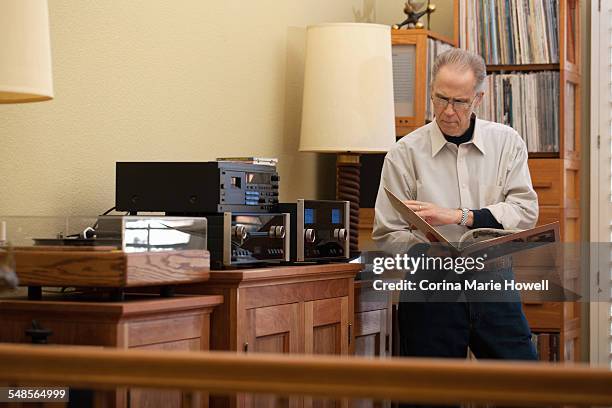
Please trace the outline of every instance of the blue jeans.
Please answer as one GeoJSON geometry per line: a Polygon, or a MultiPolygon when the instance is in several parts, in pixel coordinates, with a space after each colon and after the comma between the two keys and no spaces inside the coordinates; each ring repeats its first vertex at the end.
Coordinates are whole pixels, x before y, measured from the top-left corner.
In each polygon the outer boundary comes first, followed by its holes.
{"type": "Polygon", "coordinates": [[[520,302],[421,302],[417,303],[400,302],[398,313],[398,320],[400,335],[400,356],[466,358],[468,346],[478,359],[537,360],[537,353],[531,341],[531,333],[520,302]]]}

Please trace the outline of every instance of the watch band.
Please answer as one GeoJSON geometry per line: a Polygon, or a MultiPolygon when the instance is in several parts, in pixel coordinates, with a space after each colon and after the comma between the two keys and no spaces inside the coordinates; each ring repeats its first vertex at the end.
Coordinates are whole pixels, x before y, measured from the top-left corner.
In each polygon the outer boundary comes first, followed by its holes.
{"type": "Polygon", "coordinates": [[[468,219],[469,209],[465,208],[461,208],[462,213],[461,218],[459,225],[464,226],[467,224],[468,219]]]}

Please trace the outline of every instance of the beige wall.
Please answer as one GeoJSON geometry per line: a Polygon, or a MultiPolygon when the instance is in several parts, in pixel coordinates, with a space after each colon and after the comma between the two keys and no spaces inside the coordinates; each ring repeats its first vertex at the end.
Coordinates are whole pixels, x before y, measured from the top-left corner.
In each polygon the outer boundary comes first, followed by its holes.
{"type": "Polygon", "coordinates": [[[0,105],[0,214],[94,214],[114,206],[114,165],[117,160],[176,160],[199,161],[226,155],[277,156],[282,177],[281,198],[314,197],[333,193],[334,157],[297,152],[300,120],[305,26],[312,23],[342,21],[374,21],[376,11],[372,0],[263,0],[255,2],[183,0],[176,2],[161,0],[126,0],[91,1],[49,0],[55,89],[55,100],[39,104],[0,105]]]}

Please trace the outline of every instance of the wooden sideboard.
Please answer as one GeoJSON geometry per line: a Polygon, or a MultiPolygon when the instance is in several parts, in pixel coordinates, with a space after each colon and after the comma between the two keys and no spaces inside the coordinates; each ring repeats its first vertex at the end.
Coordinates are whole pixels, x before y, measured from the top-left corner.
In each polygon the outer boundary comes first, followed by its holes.
{"type": "MultiPolygon", "coordinates": [[[[8,300],[0,301],[0,342],[30,342],[24,331],[36,320],[42,326],[53,331],[48,343],[162,350],[224,350],[242,353],[263,352],[308,354],[351,354],[376,357],[390,355],[391,343],[391,299],[366,296],[370,281],[355,281],[355,275],[363,269],[361,264],[339,264],[291,266],[221,271],[211,271],[209,282],[177,287],[177,296],[164,299],[156,295],[143,294],[122,302],[93,302],[81,300],[47,299],[42,301],[8,300]]],[[[387,405],[365,400],[354,401],[322,399],[300,396],[244,394],[206,398],[196,394],[154,390],[126,389],[95,394],[96,406],[194,406],[233,407],[313,407],[378,407],[387,405]]]]}
{"type": "MultiPolygon", "coordinates": [[[[0,342],[15,343],[28,343],[32,340],[25,334],[35,320],[42,328],[51,330],[53,334],[48,337],[48,344],[94,346],[151,350],[185,350],[193,351],[208,350],[210,341],[210,317],[212,310],[223,302],[222,296],[182,296],[171,298],[162,298],[158,296],[138,295],[121,302],[88,301],[78,297],[53,298],[37,301],[14,299],[0,299],[0,342]]],[[[206,398],[197,393],[183,393],[179,391],[167,391],[131,388],[110,392],[82,393],[86,405],[98,407],[193,407],[206,405],[206,398]]]]}
{"type": "MultiPolygon", "coordinates": [[[[352,354],[355,348],[354,295],[354,277],[362,268],[361,264],[338,263],[332,264],[294,266],[218,271],[211,271],[209,282],[180,287],[179,292],[191,294],[222,295],[226,301],[212,313],[212,327],[211,350],[230,350],[249,353],[256,352],[322,354],[352,354]]],[[[211,398],[211,405],[215,407],[265,407],[280,406],[300,407],[336,405],[337,401],[326,401],[303,397],[295,397],[241,394],[236,396],[211,398]]]]}

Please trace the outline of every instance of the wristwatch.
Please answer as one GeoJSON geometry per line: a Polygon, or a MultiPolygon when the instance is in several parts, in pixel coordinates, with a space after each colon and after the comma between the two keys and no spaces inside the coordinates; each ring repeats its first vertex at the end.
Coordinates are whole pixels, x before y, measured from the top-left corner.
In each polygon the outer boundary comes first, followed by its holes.
{"type": "Polygon", "coordinates": [[[462,208],[460,209],[462,212],[461,218],[459,224],[459,225],[464,226],[467,224],[468,219],[468,215],[470,210],[466,208],[462,208]]]}

